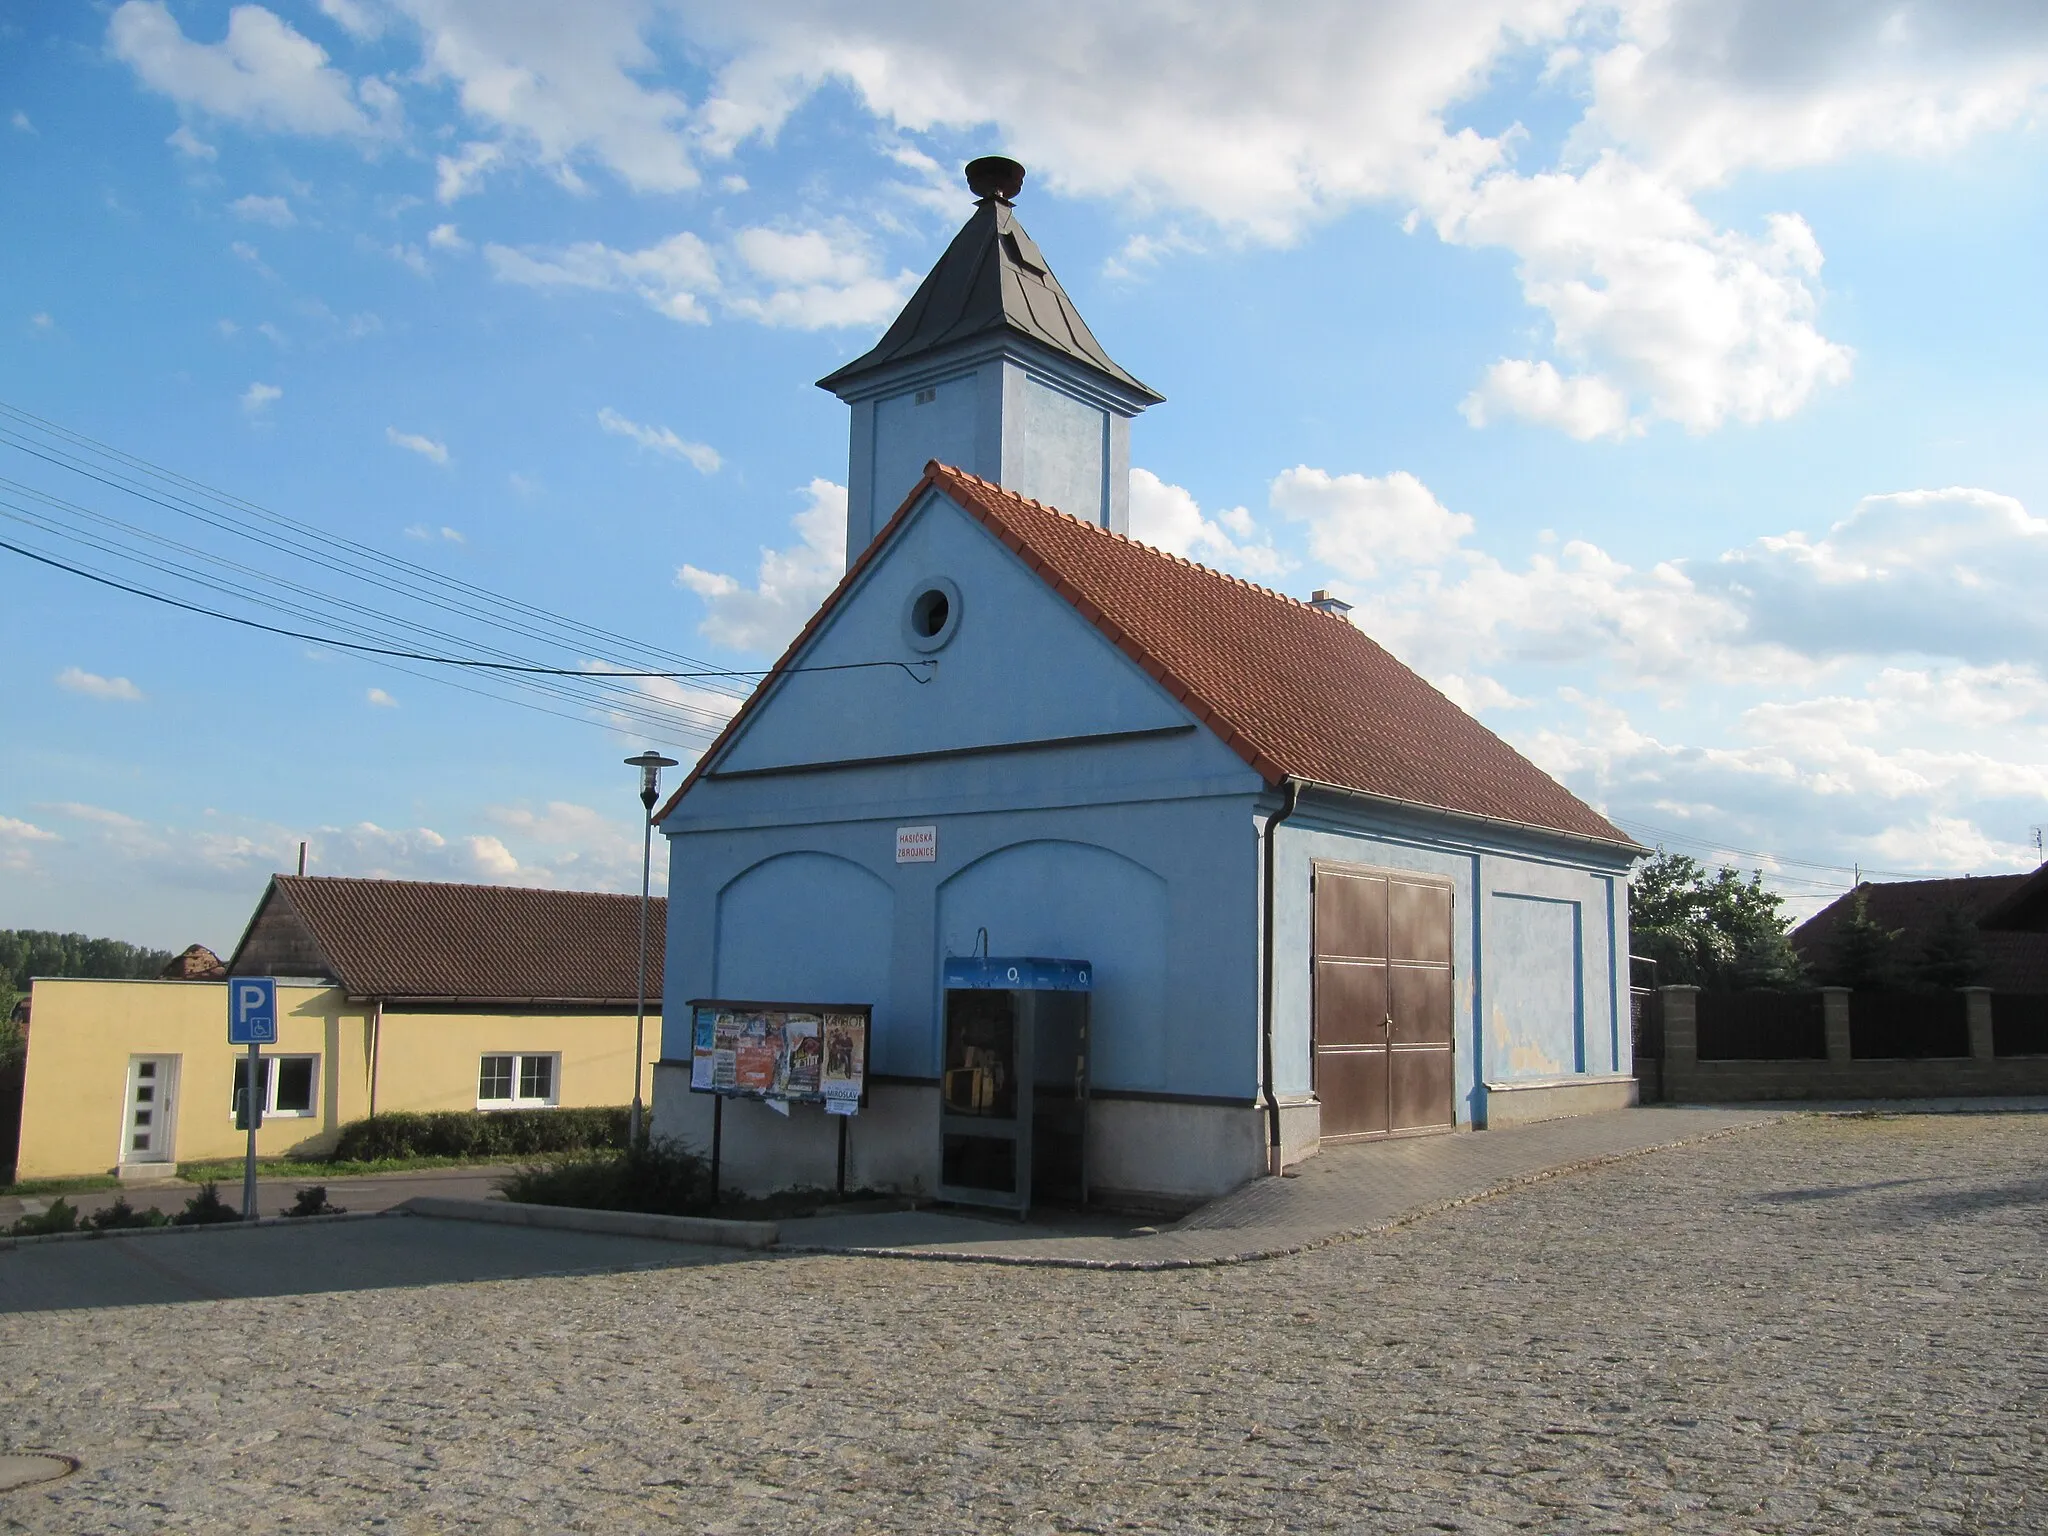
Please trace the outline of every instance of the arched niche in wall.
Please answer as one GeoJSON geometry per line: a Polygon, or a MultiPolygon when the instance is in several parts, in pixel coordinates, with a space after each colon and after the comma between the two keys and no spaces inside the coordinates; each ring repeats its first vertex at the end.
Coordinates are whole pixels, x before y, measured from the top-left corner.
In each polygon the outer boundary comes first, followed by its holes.
{"type": "Polygon", "coordinates": [[[940,955],[973,953],[979,928],[988,929],[990,953],[1084,959],[1094,965],[1092,1076],[1098,1088],[1156,1092],[1166,1087],[1167,887],[1164,878],[1130,858],[1093,844],[1036,839],[999,848],[952,875],[940,888],[937,913],[940,955]]]}
{"type": "Polygon", "coordinates": [[[835,855],[803,850],[780,854],[748,867],[720,889],[717,899],[714,987],[720,997],[752,1000],[869,1003],[876,1005],[876,1054],[881,1055],[894,921],[894,892],[888,884],[863,866],[835,855]]]}

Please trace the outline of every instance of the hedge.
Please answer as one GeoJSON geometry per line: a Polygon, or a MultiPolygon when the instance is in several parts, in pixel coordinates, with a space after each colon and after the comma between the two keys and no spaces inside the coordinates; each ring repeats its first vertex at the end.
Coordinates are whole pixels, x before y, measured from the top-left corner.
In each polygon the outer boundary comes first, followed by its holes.
{"type": "Polygon", "coordinates": [[[629,1111],[624,1107],[484,1111],[394,1112],[343,1125],[330,1157],[337,1162],[364,1162],[415,1157],[499,1158],[623,1148],[628,1138],[629,1111]]]}

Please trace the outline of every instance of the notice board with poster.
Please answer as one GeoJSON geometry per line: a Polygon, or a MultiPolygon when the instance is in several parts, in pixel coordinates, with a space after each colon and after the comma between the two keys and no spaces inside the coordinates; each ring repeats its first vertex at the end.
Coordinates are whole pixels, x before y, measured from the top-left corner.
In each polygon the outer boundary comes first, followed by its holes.
{"type": "Polygon", "coordinates": [[[864,1102],[872,1007],[864,1004],[807,1004],[701,999],[692,1001],[691,1091],[759,1099],[778,1107],[794,1103],[820,1103],[832,1114],[854,1116],[864,1102]]]}

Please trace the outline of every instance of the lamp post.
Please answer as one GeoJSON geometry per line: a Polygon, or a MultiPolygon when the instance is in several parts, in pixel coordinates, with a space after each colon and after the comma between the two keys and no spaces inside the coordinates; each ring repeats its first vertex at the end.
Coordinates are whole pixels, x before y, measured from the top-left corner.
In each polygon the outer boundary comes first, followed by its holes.
{"type": "Polygon", "coordinates": [[[643,876],[640,913],[636,1030],[634,1055],[635,1073],[629,1125],[629,1143],[636,1146],[641,1138],[643,1123],[642,1078],[644,1059],[644,1029],[647,993],[648,928],[650,905],[652,815],[659,793],[659,781],[662,768],[677,766],[677,761],[649,750],[623,761],[641,772],[640,798],[644,808],[643,825],[643,876]]]}

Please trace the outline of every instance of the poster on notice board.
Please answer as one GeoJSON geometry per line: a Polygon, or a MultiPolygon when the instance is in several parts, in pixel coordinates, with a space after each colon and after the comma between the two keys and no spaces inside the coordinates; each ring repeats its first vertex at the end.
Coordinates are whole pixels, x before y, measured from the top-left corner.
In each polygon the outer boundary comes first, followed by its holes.
{"type": "Polygon", "coordinates": [[[760,1099],[778,1107],[793,1103],[822,1103],[830,1114],[856,1114],[864,1097],[871,1009],[868,1005],[815,1005],[701,1000],[693,1001],[691,1091],[760,1099]]]}

